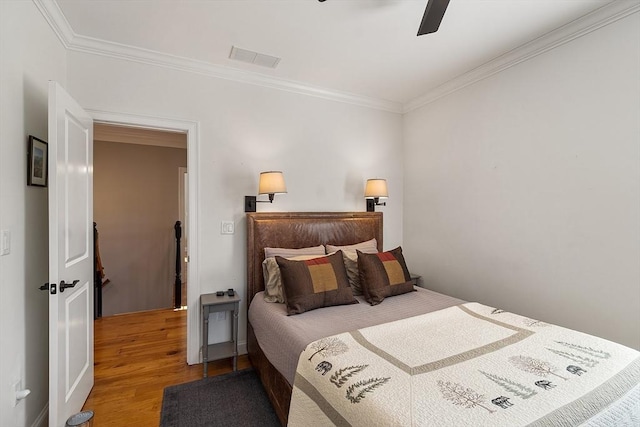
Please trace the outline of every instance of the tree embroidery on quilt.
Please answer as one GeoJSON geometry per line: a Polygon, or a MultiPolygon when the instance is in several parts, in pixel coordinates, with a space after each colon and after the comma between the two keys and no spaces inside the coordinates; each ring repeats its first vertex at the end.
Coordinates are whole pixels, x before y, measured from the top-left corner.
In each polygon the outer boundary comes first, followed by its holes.
{"type": "Polygon", "coordinates": [[[523,399],[527,399],[537,394],[536,391],[524,385],[500,376],[488,373],[483,371],[479,371],[484,375],[490,380],[497,384],[507,391],[523,399]]]}
{"type": "Polygon", "coordinates": [[[339,388],[347,382],[349,378],[357,374],[362,371],[370,365],[356,365],[354,366],[349,366],[341,369],[337,371],[330,377],[330,381],[337,387],[339,388]]]}
{"type": "Polygon", "coordinates": [[[592,368],[599,364],[599,361],[591,358],[578,355],[572,353],[553,349],[549,348],[545,348],[549,351],[555,354],[575,362],[583,364],[588,367],[592,368]]]}
{"type": "Polygon", "coordinates": [[[475,390],[464,386],[458,383],[454,383],[447,381],[438,380],[437,384],[444,398],[456,405],[471,408],[480,407],[491,413],[497,412],[485,406],[484,407],[485,400],[485,396],[476,392],[475,390]]]}
{"type": "Polygon", "coordinates": [[[353,403],[359,403],[362,399],[366,397],[365,394],[373,392],[375,389],[383,385],[390,380],[390,377],[385,377],[383,378],[373,378],[357,382],[348,387],[346,394],[346,398],[350,400],[352,404],[353,403]]]}
{"type": "Polygon", "coordinates": [[[550,326],[549,324],[538,320],[528,318],[524,318],[523,317],[522,322],[525,326],[532,327],[546,327],[550,326]]]}
{"type": "Polygon", "coordinates": [[[553,375],[564,380],[568,379],[555,373],[557,368],[551,364],[545,361],[526,356],[511,356],[508,360],[517,368],[530,373],[542,376],[553,375]]]}
{"type": "Polygon", "coordinates": [[[335,337],[329,337],[313,342],[310,347],[316,351],[309,357],[308,361],[312,361],[313,357],[314,357],[318,354],[323,355],[321,356],[338,355],[344,353],[349,349],[347,345],[341,340],[335,337]]]}
{"type": "Polygon", "coordinates": [[[570,348],[577,351],[590,355],[590,356],[602,359],[609,359],[611,356],[611,354],[605,351],[599,350],[594,349],[590,347],[586,347],[575,344],[565,342],[555,341],[559,344],[570,348]]]}

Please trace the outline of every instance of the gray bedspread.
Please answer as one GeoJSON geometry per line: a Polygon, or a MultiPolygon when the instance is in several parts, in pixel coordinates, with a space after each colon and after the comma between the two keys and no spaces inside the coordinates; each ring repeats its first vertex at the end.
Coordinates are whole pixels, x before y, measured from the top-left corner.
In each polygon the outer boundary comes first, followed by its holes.
{"type": "Polygon", "coordinates": [[[289,382],[293,384],[299,356],[308,344],[324,337],[423,314],[464,303],[465,301],[421,288],[415,288],[418,291],[387,298],[379,305],[371,306],[361,297],[356,297],[361,303],[356,304],[323,308],[292,316],[287,316],[284,304],[264,302],[263,292],[257,293],[253,299],[249,311],[249,320],[261,349],[272,364],[289,382]]]}

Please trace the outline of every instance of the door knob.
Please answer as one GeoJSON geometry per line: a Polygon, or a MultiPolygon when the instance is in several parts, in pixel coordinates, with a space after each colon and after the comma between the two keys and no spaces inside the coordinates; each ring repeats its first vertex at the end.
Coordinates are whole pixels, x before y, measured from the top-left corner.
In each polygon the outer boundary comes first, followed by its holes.
{"type": "Polygon", "coordinates": [[[59,285],[59,288],[60,292],[65,292],[63,291],[67,288],[71,288],[75,287],[76,284],[79,283],[79,280],[75,280],[71,283],[65,283],[65,281],[61,281],[59,285]]]}

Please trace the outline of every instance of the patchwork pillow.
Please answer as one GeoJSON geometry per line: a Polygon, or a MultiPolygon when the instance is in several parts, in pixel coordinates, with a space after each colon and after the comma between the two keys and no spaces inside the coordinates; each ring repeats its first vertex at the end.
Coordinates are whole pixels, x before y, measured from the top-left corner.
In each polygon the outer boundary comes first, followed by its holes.
{"type": "Polygon", "coordinates": [[[358,251],[358,265],[360,273],[360,279],[365,299],[372,305],[376,305],[382,302],[386,297],[398,295],[413,291],[413,284],[402,253],[402,248],[399,247],[390,251],[373,254],[368,254],[358,251]]]}
{"type": "MultiPolygon", "coordinates": [[[[269,257],[264,260],[262,264],[263,274],[265,286],[264,297],[264,301],[272,303],[285,303],[280,269],[274,257],[269,257]]],[[[287,259],[294,260],[307,260],[320,257],[317,255],[299,255],[301,256],[286,257],[287,259]]]]}
{"type": "Polygon", "coordinates": [[[304,255],[313,255],[320,256],[325,255],[325,249],[323,245],[319,245],[314,247],[309,247],[297,249],[283,248],[275,248],[267,247],[264,249],[265,253],[265,258],[273,257],[277,256],[286,257],[290,257],[304,255]]]}
{"type": "Polygon", "coordinates": [[[323,257],[300,261],[290,260],[279,256],[275,257],[281,273],[286,307],[288,315],[298,314],[318,308],[338,305],[359,303],[354,297],[348,282],[341,252],[339,251],[334,254],[323,257]]]}
{"type": "Polygon", "coordinates": [[[373,239],[353,245],[340,246],[326,245],[327,253],[342,250],[343,254],[343,259],[347,274],[348,279],[354,295],[361,295],[363,294],[360,282],[360,277],[357,259],[358,261],[357,250],[358,250],[364,253],[378,253],[377,241],[374,237],[373,239]]]}

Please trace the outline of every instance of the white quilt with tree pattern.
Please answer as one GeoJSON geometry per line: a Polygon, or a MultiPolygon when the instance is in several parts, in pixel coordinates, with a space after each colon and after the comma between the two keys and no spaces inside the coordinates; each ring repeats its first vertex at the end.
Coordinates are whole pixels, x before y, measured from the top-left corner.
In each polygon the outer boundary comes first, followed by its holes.
{"type": "Polygon", "coordinates": [[[567,426],[591,425],[606,426],[640,426],[640,353],[624,346],[586,334],[534,320],[476,303],[467,303],[439,311],[321,339],[308,345],[299,358],[289,416],[289,426],[353,425],[358,426],[567,426]]]}

